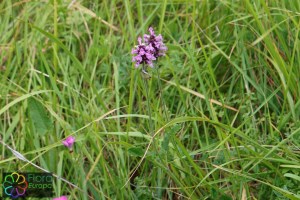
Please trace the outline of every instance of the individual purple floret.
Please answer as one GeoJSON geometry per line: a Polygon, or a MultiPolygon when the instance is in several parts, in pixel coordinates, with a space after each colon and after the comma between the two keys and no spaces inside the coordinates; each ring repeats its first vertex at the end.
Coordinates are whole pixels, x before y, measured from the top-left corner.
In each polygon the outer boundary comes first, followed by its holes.
{"type": "Polygon", "coordinates": [[[151,67],[153,67],[153,61],[156,60],[156,56],[155,58],[153,54],[153,47],[152,49],[151,45],[144,45],[146,44],[142,43],[142,39],[140,36],[138,39],[138,43],[139,43],[134,49],[133,48],[131,53],[134,55],[132,61],[136,63],[135,66],[137,67],[141,64],[146,64],[150,66],[151,67]]]}
{"type": "Polygon", "coordinates": [[[163,56],[165,56],[165,52],[167,51],[167,48],[163,42],[163,39],[160,33],[157,37],[152,27],[149,28],[150,35],[146,34],[144,34],[144,40],[147,45],[152,46],[150,47],[154,57],[157,58],[163,56]]]}

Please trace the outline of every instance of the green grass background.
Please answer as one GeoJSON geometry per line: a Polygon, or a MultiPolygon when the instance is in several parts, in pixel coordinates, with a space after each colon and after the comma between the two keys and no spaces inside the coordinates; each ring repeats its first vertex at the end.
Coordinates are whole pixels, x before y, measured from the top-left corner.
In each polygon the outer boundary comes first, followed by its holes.
{"type": "MultiPolygon", "coordinates": [[[[0,130],[2,141],[18,151],[34,163],[68,180],[81,188],[76,189],[59,179],[54,181],[55,196],[66,195],[71,199],[202,199],[300,199],[300,89],[299,85],[300,63],[300,0],[134,0],[73,1],[69,0],[33,1],[28,0],[18,1],[6,0],[0,2],[0,130]],[[137,42],[137,37],[146,33],[149,26],[153,26],[157,33],[161,33],[168,48],[167,56],[159,60],[154,69],[149,71],[153,78],[145,79],[139,68],[135,69],[131,61],[131,50],[137,42]],[[72,153],[61,144],[62,140],[72,134],[77,139],[72,153]],[[152,113],[150,122],[148,109],[152,113]]],[[[0,168],[2,172],[16,170],[41,172],[29,164],[16,158],[5,146],[1,145],[0,168]]]]}

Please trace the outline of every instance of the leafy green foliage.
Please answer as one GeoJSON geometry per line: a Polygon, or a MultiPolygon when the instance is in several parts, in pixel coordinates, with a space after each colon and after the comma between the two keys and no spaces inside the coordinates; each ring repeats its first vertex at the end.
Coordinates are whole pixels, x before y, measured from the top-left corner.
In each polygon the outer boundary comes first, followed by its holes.
{"type": "MultiPolygon", "coordinates": [[[[300,87],[299,83],[300,65],[300,15],[300,2],[296,0],[259,0],[223,1],[198,0],[180,1],[176,0],[148,1],[144,0],[64,1],[60,0],[46,1],[8,1],[0,1],[0,45],[0,122],[1,138],[36,164],[58,174],[78,186],[80,191],[59,179],[54,182],[55,196],[67,195],[71,199],[90,199],[89,195],[96,199],[280,199],[300,199],[299,185],[300,107],[300,87]],[[131,51],[138,36],[142,36],[151,25],[163,36],[168,48],[167,57],[159,59],[155,69],[148,71],[153,76],[145,81],[148,86],[148,98],[143,82],[142,72],[131,63],[131,51]],[[64,138],[71,134],[77,137],[73,151],[69,152],[61,143],[64,138]],[[157,75],[157,67],[161,81],[157,75]]],[[[2,170],[35,170],[19,159],[17,167],[9,151],[3,146],[0,164],[2,170]]]]}
{"type": "Polygon", "coordinates": [[[51,121],[47,114],[47,113],[43,105],[38,101],[33,98],[29,98],[28,101],[28,108],[29,118],[33,125],[37,134],[44,136],[46,133],[51,131],[53,126],[51,121]]]}
{"type": "Polygon", "coordinates": [[[181,126],[178,124],[176,124],[167,131],[166,132],[164,136],[161,146],[164,151],[168,152],[169,148],[169,143],[171,138],[180,130],[181,126]]]}
{"type": "Polygon", "coordinates": [[[138,147],[131,147],[133,148],[129,148],[128,151],[129,154],[135,156],[142,157],[144,154],[144,150],[143,152],[142,148],[138,147]]]}

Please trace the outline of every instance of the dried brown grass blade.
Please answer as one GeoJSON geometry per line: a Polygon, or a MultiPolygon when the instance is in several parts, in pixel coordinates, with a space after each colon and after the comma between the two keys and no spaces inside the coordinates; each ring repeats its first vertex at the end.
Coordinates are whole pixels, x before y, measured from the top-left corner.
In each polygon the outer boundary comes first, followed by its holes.
{"type": "MultiPolygon", "coordinates": [[[[206,99],[206,97],[204,95],[197,92],[181,85],[177,85],[176,83],[169,81],[166,80],[161,78],[161,80],[171,85],[180,87],[183,90],[198,97],[202,99],[206,99]]],[[[236,112],[239,111],[235,108],[224,104],[218,101],[213,99],[209,99],[210,102],[217,105],[221,106],[234,111],[236,112]]]]}

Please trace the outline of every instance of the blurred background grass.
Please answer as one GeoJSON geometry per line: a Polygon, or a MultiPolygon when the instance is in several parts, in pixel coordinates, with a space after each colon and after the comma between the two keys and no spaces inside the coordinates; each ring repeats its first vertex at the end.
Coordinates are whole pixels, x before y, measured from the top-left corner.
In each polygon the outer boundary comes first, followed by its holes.
{"type": "MultiPolygon", "coordinates": [[[[55,196],[68,195],[70,199],[89,199],[88,194],[95,199],[300,199],[299,146],[300,89],[299,85],[300,63],[299,31],[300,27],[300,2],[287,0],[211,0],[169,0],[153,1],[149,0],[73,1],[58,0],[46,1],[17,1],[7,0],[0,3],[0,75],[1,79],[0,102],[0,127],[2,140],[36,164],[72,182],[83,190],[74,189],[60,180],[54,180],[55,196]],[[159,90],[159,79],[155,71],[149,70],[153,77],[146,80],[149,86],[149,98],[147,99],[141,72],[131,62],[131,50],[136,43],[137,37],[145,34],[149,26],[153,26],[157,33],[161,33],[168,48],[167,56],[157,63],[160,78],[171,82],[160,81],[163,89],[159,90]],[[73,152],[69,152],[60,142],[71,133],[77,138],[73,152]],[[156,133],[150,132],[147,100],[149,102],[156,133]],[[219,101],[223,106],[215,104],[212,100],[219,101]],[[230,110],[225,105],[235,108],[230,110]]],[[[17,159],[2,145],[0,168],[3,172],[16,170],[25,171],[40,171],[17,159]]]]}

